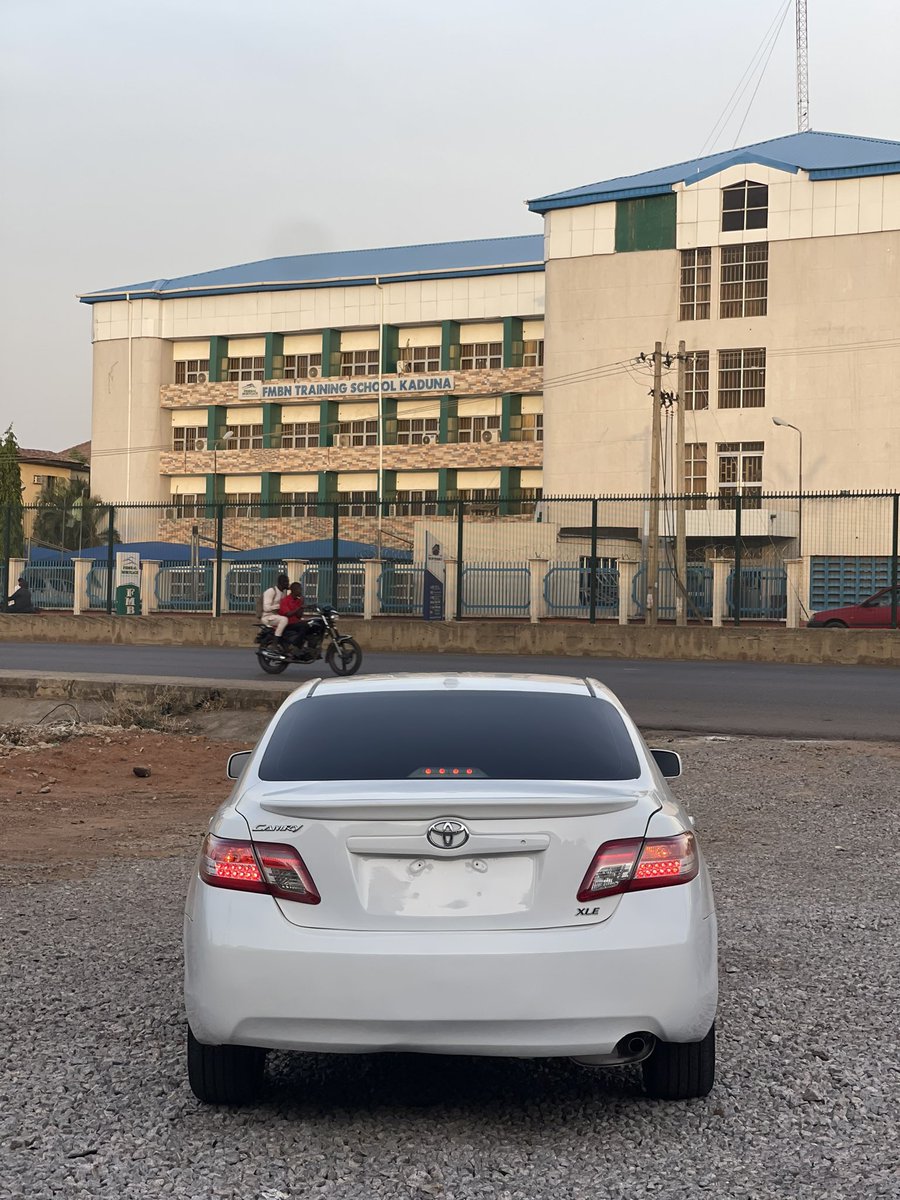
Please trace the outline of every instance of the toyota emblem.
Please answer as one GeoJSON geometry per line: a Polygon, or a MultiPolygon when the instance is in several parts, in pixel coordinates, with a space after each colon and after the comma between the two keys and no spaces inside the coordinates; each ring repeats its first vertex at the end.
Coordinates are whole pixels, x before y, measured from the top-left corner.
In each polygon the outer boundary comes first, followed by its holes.
{"type": "Polygon", "coordinates": [[[433,823],[427,830],[427,840],[435,847],[447,850],[459,848],[467,842],[470,836],[467,827],[459,821],[453,820],[442,820],[433,823]]]}

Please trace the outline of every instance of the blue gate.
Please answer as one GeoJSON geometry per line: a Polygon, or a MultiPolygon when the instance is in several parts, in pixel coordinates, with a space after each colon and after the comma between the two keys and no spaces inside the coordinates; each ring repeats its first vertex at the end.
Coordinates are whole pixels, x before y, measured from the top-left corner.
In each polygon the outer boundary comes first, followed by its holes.
{"type": "MultiPolygon", "coordinates": [[[[107,603],[107,582],[109,574],[107,561],[94,561],[87,575],[87,584],[88,604],[90,609],[106,609],[107,603]]],[[[113,593],[113,603],[115,598],[113,593]]]]}
{"type": "MultiPolygon", "coordinates": [[[[710,619],[712,615],[713,572],[711,567],[701,564],[694,564],[687,567],[686,589],[688,598],[687,619],[710,619]]],[[[659,574],[658,616],[663,619],[674,619],[676,615],[676,599],[678,592],[674,567],[660,566],[659,574]]],[[[646,599],[646,565],[642,564],[635,575],[632,591],[632,599],[640,617],[644,615],[646,599]]]]}
{"type": "MultiPolygon", "coordinates": [[[[337,608],[339,612],[357,615],[364,612],[364,568],[361,562],[339,562],[337,574],[337,608]]],[[[305,570],[301,581],[303,589],[306,608],[313,608],[321,604],[332,605],[332,589],[333,567],[331,560],[323,560],[318,562],[312,562],[305,570]]]]}
{"type": "Polygon", "coordinates": [[[813,556],[810,565],[810,608],[814,611],[858,604],[878,590],[890,585],[892,557],[888,556],[813,556]]]}
{"type": "Polygon", "coordinates": [[[183,561],[163,560],[159,564],[155,585],[156,603],[158,611],[212,611],[213,561],[206,561],[194,566],[183,561]]]}
{"type": "MultiPolygon", "coordinates": [[[[563,564],[550,567],[544,576],[543,593],[548,612],[551,616],[562,615],[588,616],[590,611],[591,585],[590,569],[579,565],[563,564]]],[[[618,615],[619,570],[614,567],[597,567],[595,593],[597,615],[603,618],[612,618],[618,615]]]]}
{"type": "MultiPolygon", "coordinates": [[[[787,599],[787,576],[784,567],[741,567],[741,618],[756,619],[781,620],[786,619],[787,599]]],[[[731,570],[726,585],[726,600],[728,615],[734,616],[733,596],[735,571],[731,570]]]]}
{"type": "Polygon", "coordinates": [[[24,574],[31,592],[33,604],[38,608],[71,610],[74,606],[74,565],[70,562],[32,560],[25,565],[24,574]]]}
{"type": "Polygon", "coordinates": [[[380,611],[386,614],[423,616],[425,566],[419,563],[384,561],[378,580],[377,589],[380,611]]]}
{"type": "Polygon", "coordinates": [[[460,583],[462,613],[469,615],[528,615],[530,607],[530,572],[528,564],[500,563],[484,564],[463,567],[460,583]]]}
{"type": "Polygon", "coordinates": [[[268,559],[255,562],[245,560],[225,565],[227,572],[225,584],[224,610],[234,612],[256,612],[258,600],[264,591],[275,585],[278,576],[286,573],[286,563],[268,559]]]}

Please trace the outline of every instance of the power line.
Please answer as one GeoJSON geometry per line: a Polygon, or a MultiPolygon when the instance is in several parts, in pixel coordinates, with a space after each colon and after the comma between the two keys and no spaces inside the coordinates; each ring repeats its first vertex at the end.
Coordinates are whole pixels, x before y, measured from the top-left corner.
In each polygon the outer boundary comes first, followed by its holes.
{"type": "Polygon", "coordinates": [[[748,117],[772,56],[790,7],[790,2],[786,5],[779,24],[771,40],[768,53],[763,64],[755,87],[734,140],[732,148],[736,146],[748,117]]]}

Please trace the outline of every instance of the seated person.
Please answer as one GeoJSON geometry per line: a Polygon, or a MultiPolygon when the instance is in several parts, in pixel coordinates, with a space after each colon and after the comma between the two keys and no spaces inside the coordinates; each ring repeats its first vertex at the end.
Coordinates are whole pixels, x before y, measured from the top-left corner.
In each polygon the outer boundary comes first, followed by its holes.
{"type": "Polygon", "coordinates": [[[279,615],[279,605],[288,592],[290,586],[288,576],[281,574],[277,578],[275,585],[265,590],[261,600],[260,623],[265,626],[274,630],[276,638],[280,638],[287,624],[287,619],[279,615]]]}
{"type": "Polygon", "coordinates": [[[10,597],[7,603],[6,611],[12,613],[32,613],[36,611],[33,605],[29,586],[24,576],[20,576],[18,580],[18,588],[10,597]]]}
{"type": "Polygon", "coordinates": [[[304,602],[302,587],[299,582],[293,582],[290,586],[289,590],[279,603],[279,618],[286,623],[280,631],[276,628],[276,640],[282,650],[292,649],[300,651],[305,637],[304,602]]]}

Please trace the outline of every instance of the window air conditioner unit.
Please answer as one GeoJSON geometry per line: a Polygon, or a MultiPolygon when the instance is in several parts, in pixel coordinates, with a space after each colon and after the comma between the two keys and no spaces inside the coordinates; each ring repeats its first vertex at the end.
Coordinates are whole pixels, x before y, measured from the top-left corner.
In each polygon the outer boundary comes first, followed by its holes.
{"type": "Polygon", "coordinates": [[[334,443],[337,448],[350,448],[352,445],[352,435],[347,433],[340,433],[335,436],[334,443]]]}
{"type": "Polygon", "coordinates": [[[177,509],[173,508],[166,508],[164,511],[164,519],[170,520],[177,519],[178,514],[177,509]]]}
{"type": "Polygon", "coordinates": [[[481,441],[485,443],[496,443],[501,441],[501,431],[498,429],[484,429],[481,433],[481,441]]]}
{"type": "Polygon", "coordinates": [[[398,359],[396,366],[397,374],[403,374],[410,373],[412,368],[412,363],[406,359],[398,359]]]}
{"type": "Polygon", "coordinates": [[[209,379],[208,373],[204,372],[198,372],[196,376],[196,382],[199,384],[204,384],[208,383],[209,379]]]}
{"type": "Polygon", "coordinates": [[[194,447],[195,451],[207,451],[208,441],[206,438],[197,438],[195,441],[195,445],[194,447]]]}
{"type": "Polygon", "coordinates": [[[434,433],[427,433],[423,435],[421,445],[433,445],[438,443],[439,439],[438,435],[434,433]]]}
{"type": "Polygon", "coordinates": [[[317,379],[321,377],[322,371],[321,367],[313,365],[308,368],[307,373],[307,378],[312,379],[317,379]]]}

